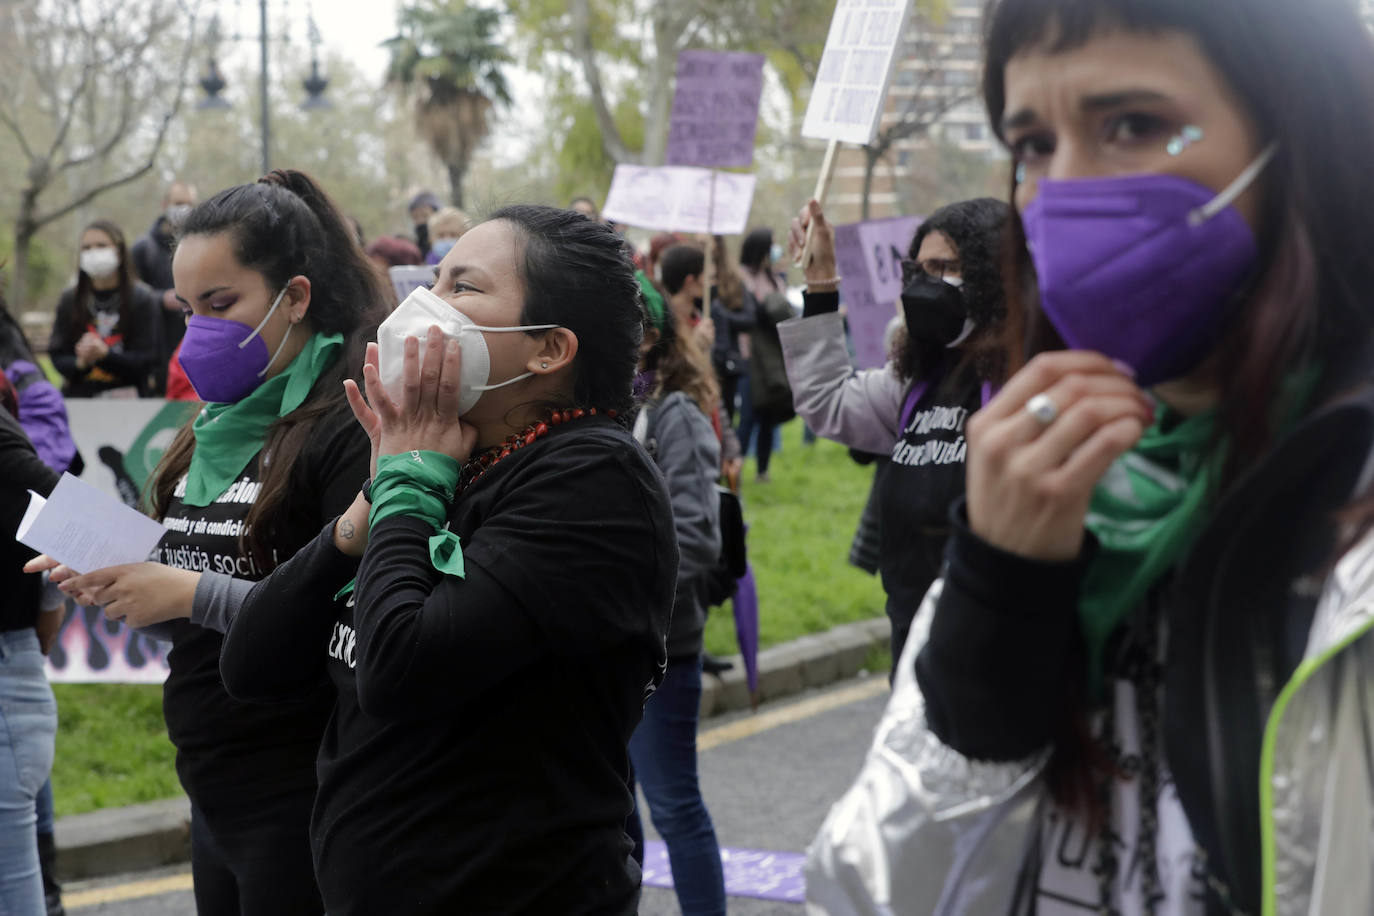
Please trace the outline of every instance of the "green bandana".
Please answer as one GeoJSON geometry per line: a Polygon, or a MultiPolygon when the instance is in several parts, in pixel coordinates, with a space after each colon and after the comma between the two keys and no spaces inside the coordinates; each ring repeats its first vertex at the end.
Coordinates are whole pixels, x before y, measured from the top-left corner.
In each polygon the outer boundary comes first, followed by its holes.
{"type": "Polygon", "coordinates": [[[192,426],[196,444],[187,474],[185,504],[195,507],[207,507],[228,489],[263,446],[271,424],[301,406],[321,374],[334,362],[343,346],[343,334],[314,334],[301,352],[284,371],[264,382],[242,400],[226,404],[206,404],[192,426]]]}
{"type": "Polygon", "coordinates": [[[1079,601],[1080,622],[1088,652],[1090,688],[1095,694],[1101,685],[1103,652],[1108,638],[1117,625],[1144,599],[1148,591],[1186,551],[1201,527],[1199,520],[1206,507],[1221,464],[1218,456],[1208,454],[1215,427],[1215,411],[1183,419],[1166,409],[1134,448],[1115,462],[1094,491],[1085,525],[1099,540],[1100,549],[1087,572],[1079,601]]]}
{"type": "Polygon", "coordinates": [[[635,276],[644,297],[646,310],[652,324],[660,333],[665,329],[665,311],[666,305],[663,297],[647,276],[643,270],[637,270],[635,276]]]}
{"type": "MultiPolygon", "coordinates": [[[[381,456],[371,486],[372,503],[369,518],[369,529],[387,519],[401,515],[422,519],[437,530],[428,543],[431,562],[437,571],[460,578],[466,574],[458,534],[446,529],[448,513],[460,475],[459,465],[452,457],[434,451],[412,451],[407,453],[381,456]]],[[[336,600],[351,593],[356,585],[356,577],[336,594],[336,600]]]]}

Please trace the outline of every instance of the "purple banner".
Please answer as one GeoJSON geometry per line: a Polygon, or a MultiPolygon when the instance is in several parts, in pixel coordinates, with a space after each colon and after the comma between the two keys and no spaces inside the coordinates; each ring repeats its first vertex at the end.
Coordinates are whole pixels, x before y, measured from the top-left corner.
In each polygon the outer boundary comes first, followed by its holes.
{"type": "MultiPolygon", "coordinates": [[[[727,895],[801,904],[805,902],[804,855],[798,853],[729,848],[722,847],[720,851],[727,895]]],[[[644,886],[663,888],[673,888],[673,880],[666,848],[662,841],[645,842],[643,873],[644,886]]]]}
{"type": "Polygon", "coordinates": [[[717,167],[745,167],[752,164],[763,81],[764,55],[735,52],[682,51],[677,62],[676,85],[667,144],[666,164],[717,167]]]}
{"type": "Polygon", "coordinates": [[[886,364],[888,355],[884,339],[887,325],[899,314],[897,304],[900,293],[900,262],[906,255],[920,219],[908,217],[835,226],[836,265],[841,278],[840,289],[855,350],[858,369],[878,368],[886,364]]]}

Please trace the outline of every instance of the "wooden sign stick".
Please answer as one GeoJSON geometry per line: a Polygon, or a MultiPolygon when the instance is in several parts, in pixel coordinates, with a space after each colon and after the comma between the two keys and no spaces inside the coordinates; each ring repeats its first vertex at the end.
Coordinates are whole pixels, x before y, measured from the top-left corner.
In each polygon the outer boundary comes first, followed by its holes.
{"type": "MultiPolygon", "coordinates": [[[[813,197],[819,203],[823,206],[825,201],[834,171],[840,141],[831,138],[828,145],[813,197]]],[[[801,256],[795,265],[804,269],[809,266],[815,221],[809,223],[801,256]]]]}

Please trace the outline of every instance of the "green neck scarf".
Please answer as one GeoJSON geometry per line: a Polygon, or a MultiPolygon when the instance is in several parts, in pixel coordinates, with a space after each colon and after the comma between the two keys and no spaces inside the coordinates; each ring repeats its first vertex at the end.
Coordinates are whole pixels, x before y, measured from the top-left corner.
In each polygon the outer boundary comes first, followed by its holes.
{"type": "Polygon", "coordinates": [[[185,504],[195,507],[207,507],[228,489],[262,448],[271,424],[301,406],[321,374],[333,363],[343,348],[343,335],[339,333],[316,334],[311,337],[301,352],[284,371],[264,382],[246,397],[235,403],[205,405],[191,427],[196,443],[187,475],[185,504]]]}
{"type": "Polygon", "coordinates": [[[646,310],[652,324],[660,332],[664,331],[666,302],[645,272],[637,269],[635,276],[644,298],[646,310]]]}
{"type": "MultiPolygon", "coordinates": [[[[1104,649],[1113,630],[1146,596],[1150,589],[1189,550],[1216,495],[1228,450],[1225,442],[1217,443],[1215,409],[1186,419],[1166,407],[1138,444],[1115,463],[1095,488],[1085,526],[1098,538],[1100,549],[1085,575],[1079,601],[1080,623],[1088,653],[1090,691],[1097,696],[1102,684],[1104,649]]],[[[1299,423],[1322,377],[1321,365],[1310,365],[1285,375],[1272,412],[1278,433],[1287,432],[1299,423]]]]}
{"type": "Polygon", "coordinates": [[[1211,453],[1216,419],[1214,410],[1186,419],[1166,408],[1136,446],[1115,462],[1094,491],[1085,525],[1099,540],[1099,551],[1086,573],[1079,600],[1080,623],[1088,653],[1090,691],[1096,694],[1101,686],[1105,645],[1111,633],[1191,546],[1219,476],[1223,454],[1211,453]]]}

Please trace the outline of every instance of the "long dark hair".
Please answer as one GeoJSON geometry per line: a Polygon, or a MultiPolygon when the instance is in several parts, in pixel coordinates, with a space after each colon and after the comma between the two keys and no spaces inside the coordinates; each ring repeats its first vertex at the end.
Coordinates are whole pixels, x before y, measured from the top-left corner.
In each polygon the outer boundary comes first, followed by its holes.
{"type": "Polygon", "coordinates": [[[740,255],[740,262],[743,267],[755,273],[763,270],[771,263],[771,251],[773,243],[773,233],[771,229],[766,227],[760,227],[752,230],[746,235],[741,244],[740,255]]]}
{"type": "MultiPolygon", "coordinates": [[[[979,377],[1001,383],[1005,362],[1001,352],[1006,306],[1002,266],[1005,255],[1005,233],[1011,208],[1005,202],[991,198],[978,198],[950,204],[940,208],[918,227],[909,249],[908,259],[915,260],[925,239],[933,232],[939,232],[948,237],[958,255],[963,283],[961,290],[969,315],[979,326],[963,348],[966,354],[950,377],[960,375],[963,366],[972,366],[979,377]]],[[[894,368],[904,381],[922,377],[941,360],[950,358],[950,354],[942,345],[928,346],[915,342],[903,327],[896,335],[893,345],[894,368]]]]}
{"type": "MultiPolygon", "coordinates": [[[[288,501],[296,494],[312,492],[299,477],[298,457],[312,438],[317,424],[332,413],[349,423],[342,381],[349,377],[362,384],[361,373],[367,341],[374,340],[377,326],[384,317],[385,288],[359,244],[350,224],[327,195],[310,177],[298,171],[276,170],[254,183],[226,189],[195,207],[186,220],[180,236],[229,234],[238,263],[263,275],[270,289],[284,288],[293,276],[302,275],[311,281],[309,320],[317,333],[342,333],[346,339],[342,355],[320,376],[303,406],[272,423],[262,450],[273,458],[263,469],[261,493],[247,515],[243,545],[262,569],[275,566],[274,548],[292,548],[282,540],[291,521],[288,501]]],[[[174,489],[188,467],[196,444],[188,423],[166,453],[150,484],[155,515],[164,516],[173,498],[174,489]]]]}
{"type": "Polygon", "coordinates": [[[631,252],[625,241],[605,224],[590,220],[575,211],[545,206],[517,205],[503,208],[490,215],[486,221],[504,221],[512,225],[523,244],[523,256],[516,262],[526,290],[521,323],[527,325],[553,324],[571,330],[578,339],[571,395],[573,406],[615,411],[623,422],[633,405],[632,388],[642,336],[642,303],[631,252]]]}
{"type": "MultiPolygon", "coordinates": [[[[1147,33],[1177,30],[1194,37],[1248,110],[1262,142],[1278,141],[1278,153],[1263,175],[1259,268],[1249,284],[1242,308],[1216,355],[1216,382],[1220,390],[1219,432],[1228,445],[1227,481],[1232,481],[1262,456],[1274,440],[1284,374],[1315,367],[1324,371],[1323,382],[1308,411],[1351,384],[1367,367],[1361,358],[1374,325],[1374,312],[1366,302],[1374,285],[1374,261],[1365,249],[1374,230],[1367,156],[1374,143],[1374,46],[1363,23],[1347,0],[1073,0],[990,0],[986,10],[984,95],[991,122],[999,132],[1006,101],[1005,72],[1009,60],[1022,49],[1045,46],[1052,52],[1075,49],[1110,29],[1147,33]]],[[[1020,218],[1011,221],[1007,355],[1013,371],[1032,353],[1064,346],[1040,311],[1020,218]]],[[[1049,772],[1050,785],[1061,802],[1091,809],[1091,767],[1105,765],[1091,750],[1080,687],[1065,699],[1063,729],[1049,772]]]]}
{"type": "MultiPolygon", "coordinates": [[[[1146,33],[1176,30],[1193,36],[1247,108],[1262,142],[1278,141],[1278,152],[1261,179],[1265,192],[1259,224],[1260,266],[1249,287],[1244,306],[1216,354],[1215,373],[1220,392],[1219,431],[1229,447],[1226,480],[1232,480],[1262,456],[1275,437],[1281,385],[1287,373],[1322,363],[1324,395],[1349,385],[1374,325],[1374,313],[1366,303],[1374,283],[1374,263],[1366,249],[1374,228],[1374,212],[1368,205],[1374,185],[1365,160],[1374,142],[1374,51],[1368,31],[1347,0],[1040,0],[989,0],[985,15],[986,60],[983,87],[989,118],[998,134],[1006,103],[1005,72],[1009,59],[1022,50],[1043,45],[1053,52],[1075,49],[1111,28],[1146,33]]],[[[1008,353],[1012,372],[1035,352],[1064,346],[1039,309],[1020,218],[1012,220],[1008,353]]]]}
{"type": "MultiPolygon", "coordinates": [[[[81,236],[92,230],[100,231],[110,238],[118,255],[119,265],[117,269],[119,301],[119,328],[126,334],[131,326],[132,303],[132,292],[137,281],[123,231],[115,224],[105,219],[98,219],[88,224],[82,231],[81,236]]],[[[90,310],[94,296],[93,279],[78,267],[78,275],[73,308],[68,320],[72,340],[79,340],[86,332],[91,320],[90,310]]]]}
{"type": "Polygon", "coordinates": [[[657,399],[677,391],[686,393],[708,418],[713,418],[720,403],[720,389],[709,354],[704,351],[692,334],[681,334],[673,308],[666,308],[658,339],[645,357],[644,368],[655,373],[652,396],[657,399]]]}

